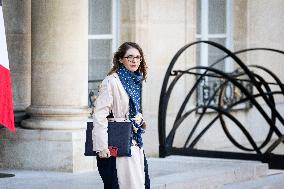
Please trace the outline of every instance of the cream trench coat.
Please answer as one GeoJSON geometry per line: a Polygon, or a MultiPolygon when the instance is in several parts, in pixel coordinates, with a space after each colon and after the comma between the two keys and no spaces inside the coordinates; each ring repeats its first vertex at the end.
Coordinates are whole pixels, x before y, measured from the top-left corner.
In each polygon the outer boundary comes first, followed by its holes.
{"type": "MultiPolygon", "coordinates": [[[[108,141],[107,130],[108,122],[107,117],[112,109],[114,119],[118,120],[128,118],[129,110],[129,99],[128,95],[119,79],[118,75],[115,72],[104,79],[99,90],[99,94],[96,100],[95,107],[95,111],[93,115],[93,121],[94,127],[92,135],[93,141],[93,150],[98,152],[104,150],[108,148],[108,141]]],[[[144,149],[137,146],[133,145],[131,147],[131,157],[116,157],[116,164],[117,176],[120,189],[145,189],[145,185],[144,156],[144,149]]],[[[136,143],[133,139],[132,143],[136,143]]]]}
{"type": "Polygon", "coordinates": [[[102,82],[99,90],[99,94],[96,100],[95,107],[95,112],[93,115],[93,122],[94,128],[92,133],[93,143],[93,150],[98,152],[103,150],[108,149],[108,143],[107,128],[108,122],[107,117],[112,109],[114,119],[128,118],[129,106],[129,99],[128,95],[119,79],[118,74],[114,73],[105,78],[102,82]]]}

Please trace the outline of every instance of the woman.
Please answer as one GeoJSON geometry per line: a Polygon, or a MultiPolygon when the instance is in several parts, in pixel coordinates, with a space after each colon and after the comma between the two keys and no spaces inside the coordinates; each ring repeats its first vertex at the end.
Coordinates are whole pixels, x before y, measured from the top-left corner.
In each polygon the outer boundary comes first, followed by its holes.
{"type": "Polygon", "coordinates": [[[93,131],[93,150],[98,153],[97,160],[98,169],[104,183],[104,189],[150,189],[150,182],[148,174],[148,167],[143,148],[142,133],[144,133],[145,125],[141,111],[141,97],[142,81],[145,80],[147,72],[147,68],[142,49],[140,48],[138,44],[131,42],[124,42],[118,49],[113,58],[113,66],[109,74],[103,81],[100,87],[99,94],[96,101],[95,111],[93,117],[94,128],[93,131]],[[107,128],[108,122],[107,117],[110,113],[111,111],[114,119],[124,118],[127,117],[131,120],[133,128],[133,135],[131,143],[131,157],[111,157],[108,148],[108,141],[107,128]]]}

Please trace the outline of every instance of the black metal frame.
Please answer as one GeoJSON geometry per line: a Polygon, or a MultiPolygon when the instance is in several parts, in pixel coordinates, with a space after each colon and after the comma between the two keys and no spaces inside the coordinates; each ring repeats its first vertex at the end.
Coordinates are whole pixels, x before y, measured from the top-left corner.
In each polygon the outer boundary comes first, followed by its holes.
{"type": "Polygon", "coordinates": [[[284,119],[276,108],[274,95],[284,95],[284,86],[278,77],[272,72],[266,68],[258,65],[246,65],[237,55],[245,52],[256,51],[265,51],[279,53],[284,55],[284,51],[267,48],[254,48],[241,50],[236,52],[232,52],[220,44],[210,41],[196,41],[181,48],[175,55],[168,66],[162,86],[160,97],[158,117],[159,145],[159,156],[164,157],[170,155],[183,155],[209,157],[252,160],[257,160],[268,163],[270,168],[275,168],[284,169],[284,155],[271,153],[278,145],[284,141],[284,136],[276,124],[276,120],[284,127],[284,119]],[[172,70],[175,64],[182,53],[188,48],[201,43],[210,45],[224,52],[226,55],[218,60],[208,67],[202,66],[198,66],[183,70],[172,70]],[[269,130],[265,140],[258,146],[253,138],[242,123],[239,122],[238,119],[231,114],[233,108],[237,105],[248,102],[257,109],[261,116],[266,120],[269,130]],[[206,132],[218,119],[220,121],[222,128],[227,137],[234,146],[248,153],[230,152],[220,151],[200,150],[194,148],[199,141],[206,132]],[[186,74],[192,74],[196,75],[197,79],[195,83],[186,96],[177,114],[171,130],[166,136],[166,124],[167,110],[170,97],[175,85],[181,77],[186,74]],[[204,77],[215,77],[222,78],[222,81],[213,93],[207,100],[205,104],[195,106],[197,107],[185,112],[185,108],[190,98],[193,98],[193,94],[204,77]],[[173,142],[177,129],[189,115],[199,111],[199,117],[192,127],[185,143],[182,148],[173,147],[173,142]],[[247,147],[237,142],[229,131],[225,121],[224,117],[235,123],[250,143],[251,147],[247,147]],[[223,99],[225,87],[228,83],[232,84],[241,91],[243,97],[225,105],[223,99]],[[237,65],[237,69],[230,73],[224,72],[213,67],[226,58],[232,58],[237,65]],[[216,116],[194,139],[192,135],[196,132],[201,120],[208,111],[216,113],[216,116]],[[261,70],[275,80],[275,82],[268,82],[260,75],[253,72],[253,69],[257,70],[261,70]],[[261,98],[270,109],[272,115],[268,115],[256,99],[261,98]],[[211,102],[218,93],[218,103],[214,107],[211,102]],[[274,133],[279,138],[273,142],[271,139],[274,133]],[[278,86],[280,90],[272,90],[271,85],[278,86]],[[260,151],[265,147],[269,148],[264,152],[260,151]],[[257,92],[252,94],[252,88],[257,92]],[[274,143],[268,146],[269,141],[274,143]],[[247,81],[247,86],[242,83],[247,81]],[[244,75],[247,79],[243,79],[244,75]]]}

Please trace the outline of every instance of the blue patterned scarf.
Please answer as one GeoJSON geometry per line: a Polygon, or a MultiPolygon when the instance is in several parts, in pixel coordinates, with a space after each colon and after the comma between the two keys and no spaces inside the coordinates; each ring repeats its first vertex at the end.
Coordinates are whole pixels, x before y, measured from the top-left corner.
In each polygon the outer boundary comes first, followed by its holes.
{"type": "Polygon", "coordinates": [[[133,138],[137,143],[140,148],[143,146],[142,136],[141,135],[144,131],[144,129],[139,126],[133,119],[138,113],[141,113],[141,106],[140,108],[141,102],[141,95],[142,81],[142,77],[140,73],[138,71],[132,72],[128,70],[123,66],[120,66],[117,71],[117,73],[121,82],[129,97],[129,118],[132,122],[133,128],[133,138]]]}

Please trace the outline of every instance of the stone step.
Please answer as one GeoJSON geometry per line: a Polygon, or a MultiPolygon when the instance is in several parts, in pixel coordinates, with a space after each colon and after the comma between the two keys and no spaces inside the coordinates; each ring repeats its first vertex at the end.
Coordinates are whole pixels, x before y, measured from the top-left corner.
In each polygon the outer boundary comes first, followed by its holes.
{"type": "Polygon", "coordinates": [[[284,189],[284,174],[277,174],[273,175],[269,175],[264,177],[256,178],[256,179],[238,183],[230,184],[225,185],[213,188],[214,189],[284,189]]]}
{"type": "Polygon", "coordinates": [[[253,180],[267,175],[268,169],[268,165],[255,161],[231,160],[204,158],[189,157],[179,156],[173,156],[166,158],[162,161],[158,159],[151,159],[149,162],[152,189],[207,189],[220,186],[227,184],[236,183],[244,181],[253,180]]]}
{"type": "MultiPolygon", "coordinates": [[[[151,181],[151,189],[211,189],[214,187],[223,186],[226,184],[230,184],[243,182],[263,177],[267,175],[268,171],[267,165],[259,162],[251,161],[230,160],[192,157],[176,156],[172,156],[165,158],[148,158],[149,170],[151,181]]],[[[0,169],[0,173],[6,173],[15,174],[15,177],[4,178],[0,178],[0,189],[48,189],[52,188],[69,189],[99,189],[103,188],[103,183],[97,171],[78,173],[48,172],[44,171],[20,170],[14,170],[0,169]]]]}

